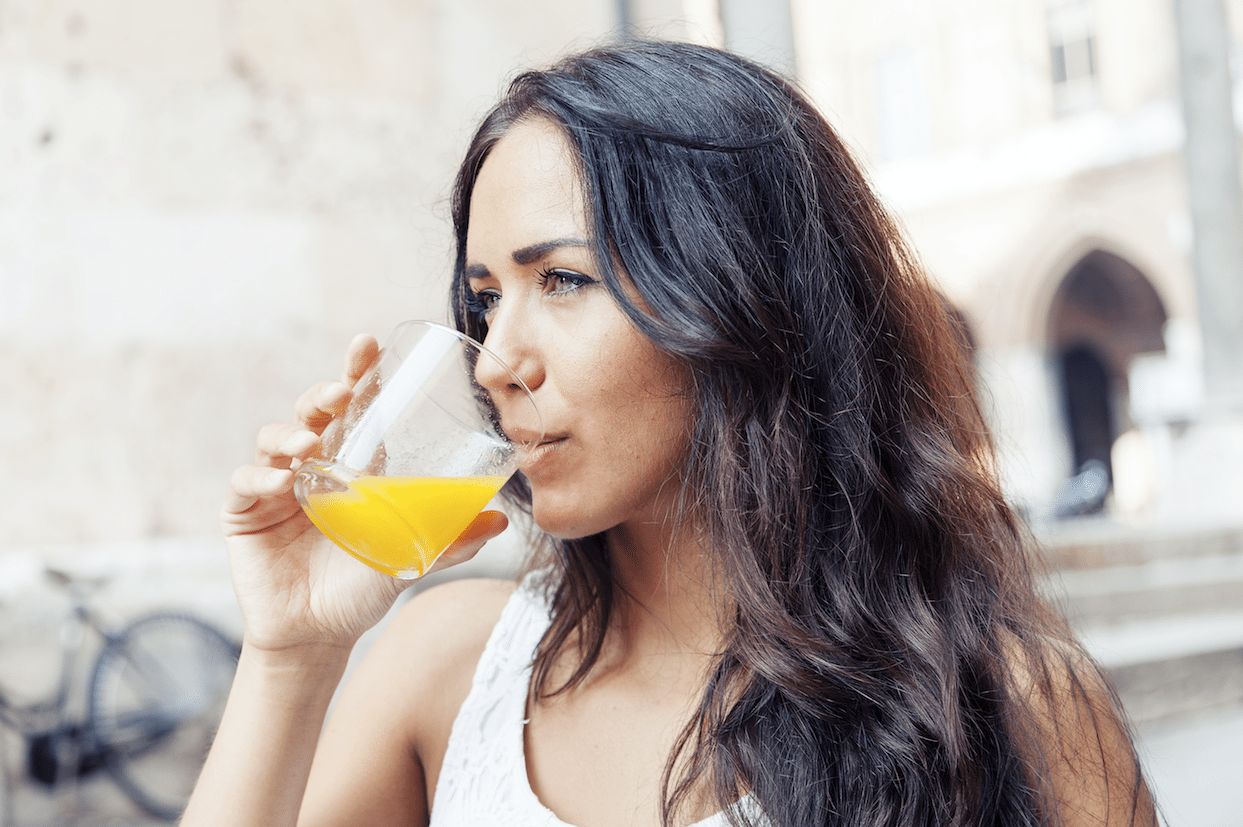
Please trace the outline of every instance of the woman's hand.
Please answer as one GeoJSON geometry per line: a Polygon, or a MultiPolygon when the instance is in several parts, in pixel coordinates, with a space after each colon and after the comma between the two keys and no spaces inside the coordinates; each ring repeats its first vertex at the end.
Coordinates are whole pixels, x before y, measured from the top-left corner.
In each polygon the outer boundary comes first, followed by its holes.
{"type": "MultiPolygon", "coordinates": [[[[381,620],[399,595],[412,581],[402,581],[371,569],[334,546],[306,517],[293,494],[294,470],[319,448],[319,437],[331,418],[344,410],[352,395],[351,388],[375,359],[379,349],[375,338],[361,335],[352,342],[347,353],[343,378],[341,382],[322,382],[307,390],[295,404],[296,422],[267,425],[258,434],[255,463],[235,470],[220,516],[229,552],[233,581],[245,623],[246,643],[259,649],[277,651],[306,646],[350,647],[365,630],[381,620]]],[[[483,512],[429,570],[438,570],[470,559],[486,541],[500,533],[508,523],[500,512],[483,512]]]]}

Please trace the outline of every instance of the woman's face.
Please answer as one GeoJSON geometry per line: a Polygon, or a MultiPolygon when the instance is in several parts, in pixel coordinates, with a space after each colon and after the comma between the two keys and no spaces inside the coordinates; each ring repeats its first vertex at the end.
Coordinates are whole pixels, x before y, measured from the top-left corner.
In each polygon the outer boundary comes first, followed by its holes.
{"type": "MultiPolygon", "coordinates": [[[[587,218],[571,146],[558,128],[545,119],[530,119],[515,124],[487,155],[472,192],[465,268],[474,308],[489,324],[485,344],[509,364],[532,391],[543,419],[545,438],[521,468],[531,484],[534,519],[542,529],[559,538],[582,537],[626,524],[662,522],[676,496],[687,440],[689,411],[678,367],[635,329],[606,289],[588,246],[587,218]]],[[[503,376],[480,374],[480,380],[500,401],[504,420],[506,395],[514,392],[503,376]]],[[[513,433],[531,425],[511,419],[503,423],[513,433]]]]}

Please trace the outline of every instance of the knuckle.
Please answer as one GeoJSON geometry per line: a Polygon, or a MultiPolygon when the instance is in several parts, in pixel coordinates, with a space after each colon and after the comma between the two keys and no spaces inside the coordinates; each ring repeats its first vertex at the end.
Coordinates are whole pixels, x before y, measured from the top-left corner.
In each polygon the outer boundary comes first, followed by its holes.
{"type": "Polygon", "coordinates": [[[300,423],[321,428],[344,404],[351,394],[337,381],[324,381],[317,384],[302,394],[295,405],[295,414],[300,423]]]}
{"type": "Polygon", "coordinates": [[[253,486],[254,466],[246,465],[236,468],[232,473],[230,479],[230,488],[236,493],[244,495],[250,495],[253,491],[253,486]]]}
{"type": "Polygon", "coordinates": [[[261,460],[277,456],[283,456],[282,445],[288,438],[291,428],[296,427],[285,423],[264,425],[260,430],[256,443],[257,455],[261,460]]]}
{"type": "Polygon", "coordinates": [[[258,444],[271,444],[276,441],[279,433],[285,425],[278,423],[272,423],[261,426],[257,439],[258,444]]]}

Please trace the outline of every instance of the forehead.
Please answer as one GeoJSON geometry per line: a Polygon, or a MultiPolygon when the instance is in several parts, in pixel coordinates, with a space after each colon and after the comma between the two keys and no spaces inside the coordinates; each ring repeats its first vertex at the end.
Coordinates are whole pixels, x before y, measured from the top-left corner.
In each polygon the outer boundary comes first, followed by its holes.
{"type": "Polygon", "coordinates": [[[586,237],[586,211],[573,148],[561,130],[550,121],[541,118],[521,121],[510,128],[492,149],[482,166],[472,191],[467,240],[467,258],[478,259],[498,253],[505,255],[518,247],[556,238],[586,237]]]}

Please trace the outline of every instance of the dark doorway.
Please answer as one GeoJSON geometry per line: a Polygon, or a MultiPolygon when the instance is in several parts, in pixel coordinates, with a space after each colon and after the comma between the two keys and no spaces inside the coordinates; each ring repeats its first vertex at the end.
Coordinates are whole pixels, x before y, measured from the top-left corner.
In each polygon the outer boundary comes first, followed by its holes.
{"type": "Polygon", "coordinates": [[[1061,403],[1072,462],[1066,473],[1072,484],[1066,490],[1093,493],[1089,499],[1066,504],[1065,513],[1091,513],[1101,510],[1112,478],[1111,453],[1114,440],[1131,426],[1129,414],[1127,368],[1137,354],[1164,351],[1163,328],[1168,315],[1152,284],[1136,267],[1118,256],[1096,249],[1083,257],[1067,272],[1054,297],[1049,316],[1049,347],[1061,375],[1061,403]]]}
{"type": "Polygon", "coordinates": [[[1076,473],[1081,472],[1089,460],[1096,460],[1104,465],[1108,479],[1112,480],[1111,449],[1117,434],[1110,396],[1110,380],[1102,360],[1088,347],[1078,346],[1063,354],[1061,361],[1062,375],[1067,421],[1073,457],[1073,468],[1076,473]]]}

